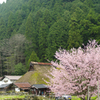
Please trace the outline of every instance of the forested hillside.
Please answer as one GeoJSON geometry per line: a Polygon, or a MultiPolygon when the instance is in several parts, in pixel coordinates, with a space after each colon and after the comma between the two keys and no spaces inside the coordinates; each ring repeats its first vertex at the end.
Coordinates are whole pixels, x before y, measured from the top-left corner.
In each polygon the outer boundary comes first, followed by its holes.
{"type": "Polygon", "coordinates": [[[49,61],[54,60],[54,56],[53,56],[58,49],[59,48],[63,48],[68,50],[73,47],[77,48],[82,45],[82,43],[86,44],[89,39],[96,39],[100,44],[100,0],[7,0],[7,2],[2,4],[0,4],[0,70],[1,76],[5,74],[21,75],[25,73],[27,70],[29,66],[30,61],[45,62],[49,61]]]}

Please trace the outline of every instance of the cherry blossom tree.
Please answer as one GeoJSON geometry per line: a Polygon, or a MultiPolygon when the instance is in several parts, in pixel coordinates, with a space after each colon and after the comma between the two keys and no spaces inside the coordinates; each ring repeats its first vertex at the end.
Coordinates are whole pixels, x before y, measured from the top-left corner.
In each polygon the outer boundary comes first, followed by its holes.
{"type": "Polygon", "coordinates": [[[51,74],[51,76],[49,76],[50,80],[51,81],[47,83],[49,84],[52,91],[56,94],[62,95],[63,94],[77,95],[79,97],[83,100],[86,100],[86,97],[88,93],[88,86],[90,91],[89,93],[90,97],[89,100],[93,95],[97,95],[98,91],[97,81],[100,85],[100,45],[97,44],[96,40],[92,40],[85,46],[84,44],[82,49],[82,47],[77,48],[79,49],[72,48],[72,49],[67,51],[64,49],[59,49],[55,54],[55,58],[57,59],[54,63],[53,61],[51,62],[53,66],[50,72],[51,74]]]}

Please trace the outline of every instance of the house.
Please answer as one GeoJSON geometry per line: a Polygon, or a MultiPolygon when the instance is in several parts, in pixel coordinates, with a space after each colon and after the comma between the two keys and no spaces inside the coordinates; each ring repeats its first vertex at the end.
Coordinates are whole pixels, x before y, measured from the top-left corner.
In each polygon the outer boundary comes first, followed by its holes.
{"type": "Polygon", "coordinates": [[[50,91],[49,87],[47,85],[43,84],[34,84],[31,86],[32,92],[33,94],[40,95],[44,95],[49,91],[50,91]]]}
{"type": "Polygon", "coordinates": [[[0,82],[0,85],[5,84],[12,84],[13,82],[9,79],[5,77],[4,76],[0,82]]]}
{"type": "Polygon", "coordinates": [[[0,77],[0,81],[1,81],[3,77],[0,77]]]}
{"type": "Polygon", "coordinates": [[[14,76],[6,75],[2,78],[2,82],[7,83],[5,84],[9,83],[13,83],[17,81],[17,80],[21,78],[21,76],[14,76]]]}
{"type": "Polygon", "coordinates": [[[51,66],[51,63],[47,63],[39,62],[35,62],[31,61],[30,64],[29,70],[27,71],[34,71],[35,69],[34,68],[36,65],[41,66],[51,66]]]}
{"type": "Polygon", "coordinates": [[[27,72],[18,80],[13,84],[20,83],[26,83],[27,82],[31,84],[31,88],[30,91],[34,94],[35,94],[39,95],[37,94],[42,95],[43,93],[43,95],[49,91],[50,90],[48,86],[47,87],[47,83],[43,80],[45,80],[49,81],[49,77],[48,79],[47,74],[48,76],[51,75],[50,72],[51,67],[51,63],[36,62],[31,61],[30,64],[30,66],[28,72],[27,72]]]}
{"type": "Polygon", "coordinates": [[[14,85],[15,91],[20,92],[18,91],[23,91],[27,92],[30,91],[31,86],[32,85],[27,82],[23,82],[21,83],[14,83],[14,85]]]}
{"type": "Polygon", "coordinates": [[[5,91],[12,90],[13,83],[15,82],[20,78],[22,77],[20,76],[11,76],[5,75],[5,76],[1,78],[0,85],[0,91],[5,91]]]}
{"type": "Polygon", "coordinates": [[[21,82],[19,83],[24,82],[29,82],[31,85],[36,84],[46,84],[46,83],[43,79],[47,80],[48,82],[49,80],[50,79],[46,76],[51,74],[49,73],[51,68],[51,63],[35,62],[31,61],[30,64],[30,66],[28,72],[27,72],[17,81],[15,82],[21,82]]]}
{"type": "Polygon", "coordinates": [[[7,91],[11,90],[11,88],[13,84],[11,83],[9,84],[1,84],[0,87],[0,91],[7,91]]]}

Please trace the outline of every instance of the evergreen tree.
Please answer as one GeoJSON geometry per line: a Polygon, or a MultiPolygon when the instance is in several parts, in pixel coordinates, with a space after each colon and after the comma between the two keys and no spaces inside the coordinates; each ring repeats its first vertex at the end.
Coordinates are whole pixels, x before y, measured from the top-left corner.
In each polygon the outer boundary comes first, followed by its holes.
{"type": "Polygon", "coordinates": [[[50,29],[50,31],[47,38],[47,44],[48,42],[47,46],[48,46],[46,50],[46,55],[47,59],[51,60],[55,58],[53,56],[57,49],[60,47],[63,48],[61,47],[66,48],[67,48],[68,33],[68,30],[66,26],[66,21],[62,18],[60,19],[56,22],[54,23],[50,29]]]}
{"type": "Polygon", "coordinates": [[[80,26],[79,22],[80,20],[76,17],[80,17],[75,13],[77,12],[74,12],[71,18],[70,23],[69,37],[68,40],[68,49],[70,49],[74,47],[77,48],[81,45],[82,45],[83,41],[82,37],[80,33],[80,26]]]}
{"type": "Polygon", "coordinates": [[[16,12],[16,31],[18,31],[22,23],[22,22],[24,19],[22,15],[23,13],[24,12],[20,10],[16,12]]]}
{"type": "Polygon", "coordinates": [[[19,28],[18,32],[16,33],[25,34],[25,28],[26,20],[23,20],[23,21],[20,27],[19,28]]]}
{"type": "Polygon", "coordinates": [[[98,18],[97,16],[99,15],[95,14],[91,9],[88,14],[84,20],[81,20],[81,24],[80,22],[81,26],[81,33],[83,38],[83,42],[86,44],[89,39],[97,39],[98,42],[100,42],[99,37],[100,39],[99,34],[100,24],[100,20],[99,22],[98,18]]]}
{"type": "Polygon", "coordinates": [[[46,25],[48,25],[48,27],[49,29],[54,22],[54,20],[52,16],[49,11],[50,10],[45,10],[43,16],[43,20],[46,25]]]}
{"type": "Polygon", "coordinates": [[[49,32],[49,29],[47,25],[43,22],[42,21],[39,32],[39,38],[38,36],[39,40],[39,46],[38,50],[39,48],[38,52],[39,50],[38,55],[41,61],[45,61],[45,55],[46,57],[45,53],[46,55],[47,42],[47,36],[49,32]]]}
{"type": "Polygon", "coordinates": [[[11,12],[8,19],[7,28],[7,38],[11,37],[15,28],[15,18],[12,12],[11,12]]]}
{"type": "Polygon", "coordinates": [[[40,61],[36,53],[34,52],[36,51],[33,51],[30,56],[28,62],[28,66],[32,60],[34,62],[39,62],[40,61]]]}
{"type": "MultiPolygon", "coordinates": [[[[91,38],[97,40],[100,44],[100,0],[18,0],[7,0],[7,2],[6,3],[0,4],[0,57],[1,67],[3,74],[7,74],[7,68],[12,68],[10,63],[11,59],[15,59],[15,54],[17,55],[16,58],[15,62],[13,66],[21,62],[24,66],[25,63],[27,67],[28,62],[29,58],[33,51],[34,51],[40,60],[41,61],[46,62],[48,58],[50,60],[54,59],[53,54],[57,51],[59,47],[67,49],[69,49],[73,47],[78,48],[82,43],[86,44],[91,38]],[[22,46],[21,43],[19,47],[16,43],[15,46],[13,45],[12,41],[15,42],[15,40],[11,40],[12,35],[14,36],[19,34],[19,33],[24,36],[28,39],[28,43],[27,45],[22,43],[22,46]],[[16,49],[14,48],[16,46],[16,49]]],[[[20,40],[23,40],[23,36],[22,39],[20,40]]]]}
{"type": "Polygon", "coordinates": [[[0,20],[0,40],[5,39],[3,38],[7,38],[6,29],[6,25],[2,17],[0,20]]]}
{"type": "Polygon", "coordinates": [[[26,74],[24,73],[28,70],[26,68],[22,63],[18,63],[18,64],[14,66],[14,72],[11,74],[16,75],[21,75],[26,74]]]}
{"type": "Polygon", "coordinates": [[[32,13],[30,13],[26,21],[25,34],[27,38],[27,39],[32,41],[32,44],[34,48],[35,51],[36,48],[36,36],[35,32],[36,34],[35,28],[34,21],[33,23],[32,13]]]}

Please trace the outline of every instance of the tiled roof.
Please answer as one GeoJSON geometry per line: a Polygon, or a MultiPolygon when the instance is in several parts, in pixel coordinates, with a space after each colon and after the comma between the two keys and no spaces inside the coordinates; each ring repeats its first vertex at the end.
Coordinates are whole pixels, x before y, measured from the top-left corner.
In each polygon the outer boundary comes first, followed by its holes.
{"type": "Polygon", "coordinates": [[[20,76],[13,76],[5,75],[5,77],[10,79],[11,80],[17,80],[22,77],[20,76]]]}
{"type": "Polygon", "coordinates": [[[49,87],[44,84],[33,84],[32,87],[35,87],[37,89],[49,88],[49,87]]]}
{"type": "Polygon", "coordinates": [[[25,90],[25,89],[29,89],[31,86],[28,82],[25,82],[21,83],[14,83],[17,87],[25,90]]]}

